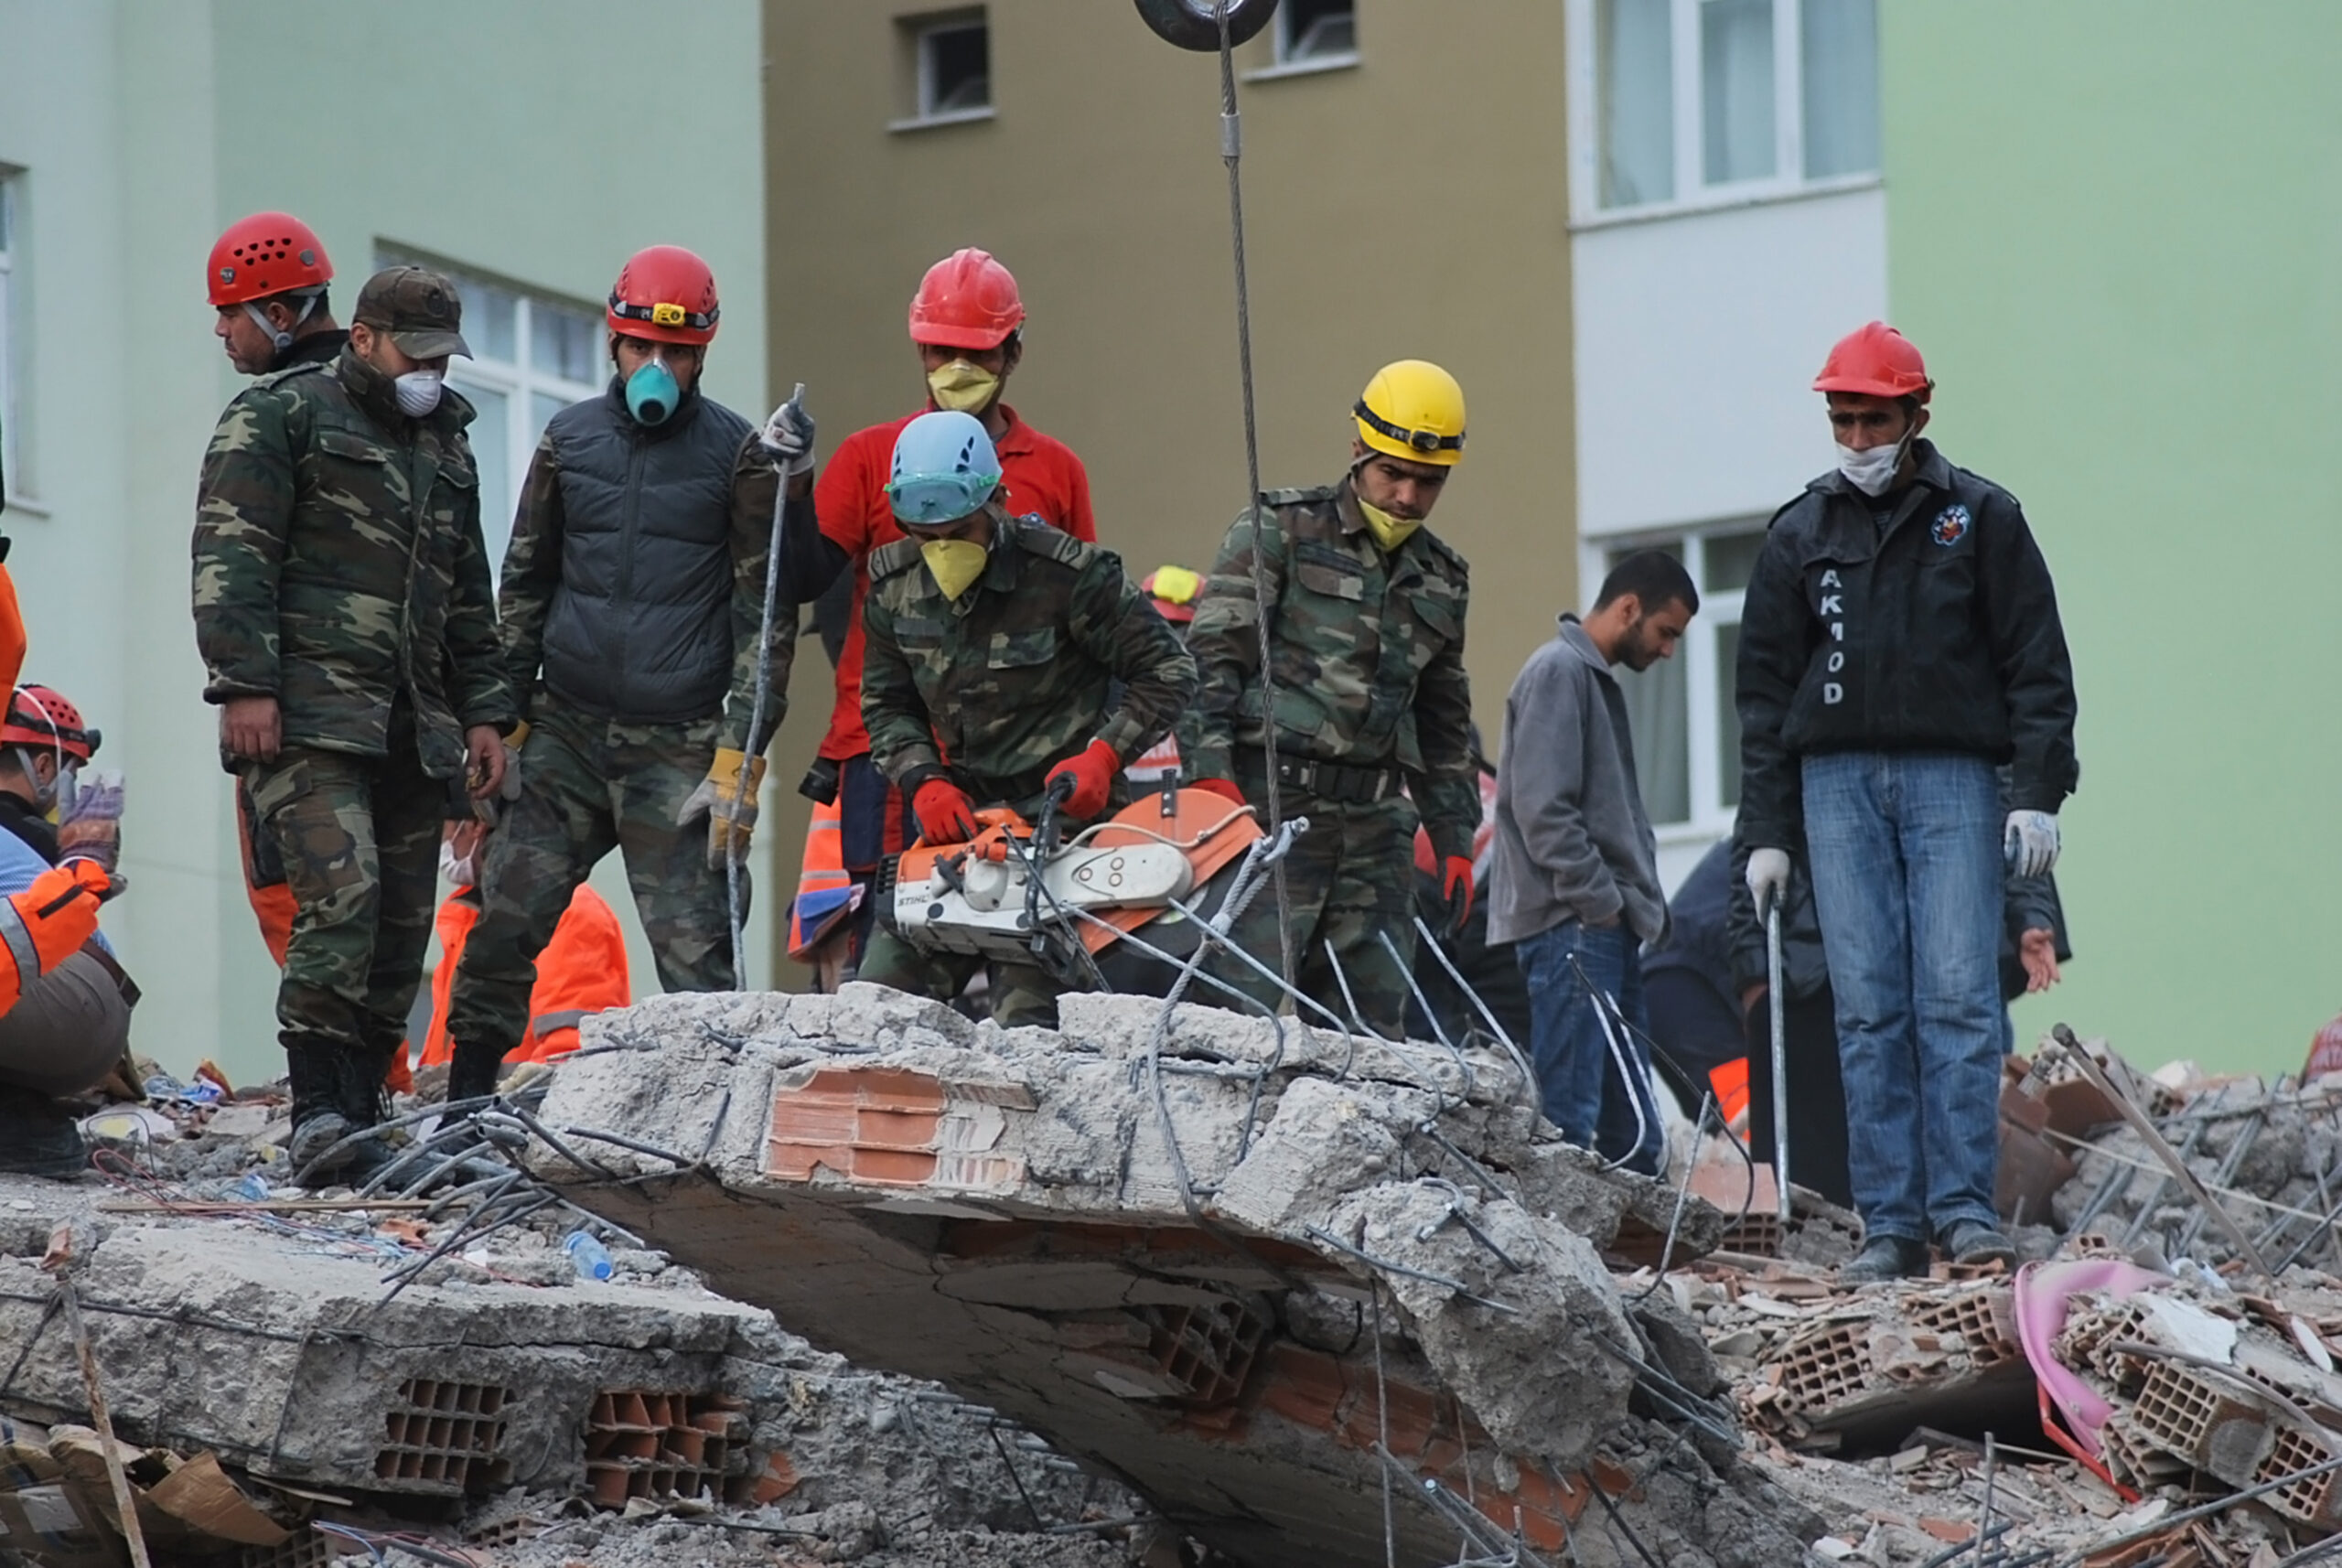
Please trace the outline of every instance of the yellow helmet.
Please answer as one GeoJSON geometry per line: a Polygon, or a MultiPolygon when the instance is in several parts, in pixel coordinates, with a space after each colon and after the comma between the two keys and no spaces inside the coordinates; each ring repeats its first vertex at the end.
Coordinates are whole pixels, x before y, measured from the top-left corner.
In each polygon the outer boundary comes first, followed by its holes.
{"type": "Polygon", "coordinates": [[[1444,467],[1460,462],[1466,432],[1466,406],[1461,387],[1446,371],[1427,361],[1410,360],[1387,364],[1372,377],[1353,410],[1359,438],[1372,449],[1401,458],[1444,467]]]}

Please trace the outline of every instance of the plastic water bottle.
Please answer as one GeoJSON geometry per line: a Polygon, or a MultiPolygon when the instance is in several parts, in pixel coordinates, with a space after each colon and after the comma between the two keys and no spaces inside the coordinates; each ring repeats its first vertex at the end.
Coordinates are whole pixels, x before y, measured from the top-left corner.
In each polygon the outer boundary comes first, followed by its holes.
{"type": "Polygon", "coordinates": [[[270,1186],[256,1171],[247,1171],[236,1185],[232,1194],[238,1198],[249,1201],[266,1201],[272,1195],[270,1186]]]}
{"type": "Polygon", "coordinates": [[[614,1264],[607,1251],[598,1240],[586,1231],[580,1230],[568,1234],[563,1244],[581,1277],[596,1281],[607,1281],[613,1275],[614,1264]]]}

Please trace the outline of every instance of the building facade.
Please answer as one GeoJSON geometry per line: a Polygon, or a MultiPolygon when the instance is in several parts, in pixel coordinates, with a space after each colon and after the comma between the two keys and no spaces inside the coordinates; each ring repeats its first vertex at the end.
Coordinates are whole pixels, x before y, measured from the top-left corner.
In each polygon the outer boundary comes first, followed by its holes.
{"type": "Polygon", "coordinates": [[[2342,44],[2342,11],[2312,0],[2210,7],[2153,0],[2117,11],[1987,0],[1953,7],[1894,0],[1883,7],[1891,295],[1939,382],[1932,433],[1953,460],[2001,481],[2021,499],[2055,574],[2079,691],[2081,786],[2065,813],[2060,879],[2078,956],[2057,991],[2016,1011],[2026,1040],[2062,1017],[2151,1065],[2188,1057],[2211,1069],[2299,1071],[2314,1030],[2342,1009],[2342,917],[2332,891],[2342,832],[2330,796],[2342,752],[2328,706],[2342,652],[2331,585],[2342,572],[2342,524],[2328,468],[2342,357],[2342,135],[2325,65],[2342,44]]]}
{"type": "MultiPolygon", "coordinates": [[[[596,391],[607,373],[599,305],[625,256],[646,242],[681,242],[706,254],[725,288],[723,330],[708,364],[710,393],[759,417],[765,406],[758,27],[753,0],[696,0],[682,28],[672,8],[640,0],[408,0],[393,9],[243,0],[0,0],[0,415],[6,430],[7,531],[32,641],[26,675],[64,690],[106,735],[100,763],[128,774],[124,866],[133,886],[104,922],[145,992],[134,1044],[178,1071],[211,1056],[238,1079],[281,1072],[273,1014],[274,974],[244,903],[231,804],[188,616],[188,548],[197,467],[220,410],[240,383],[213,338],[202,275],[210,242],[226,223],[254,209],[288,209],[316,227],[336,263],[333,300],[342,317],[378,263],[416,257],[457,272],[467,288],[467,337],[481,356],[452,375],[481,412],[473,432],[492,547],[509,535],[512,489],[544,418],[561,403],[596,391]]],[[[621,883],[605,883],[637,940],[636,989],[656,988],[621,883]]]]}
{"type": "MultiPolygon", "coordinates": [[[[806,381],[825,437],[919,408],[926,395],[906,310],[926,266],[962,245],[988,248],[1015,273],[1028,313],[1026,358],[1007,394],[1023,417],[1072,446],[1090,471],[1100,534],[1136,577],[1166,562],[1203,568],[1247,499],[1228,192],[1219,150],[1219,63],[1160,41],[1126,0],[1014,0],[932,11],[890,0],[766,0],[773,386],[806,381]]],[[[1375,369],[1400,357],[1434,359],[1459,377],[1470,411],[1467,456],[1431,524],[1473,563],[1469,658],[1486,743],[1493,748],[1509,679],[1577,596],[1563,15],[1546,0],[1474,0],[1469,5],[1287,0],[1273,27],[1240,51],[1244,193],[1262,478],[1267,488],[1332,483],[1347,467],[1353,403],[1375,369]]],[[[808,643],[776,773],[811,757],[827,670],[808,643]]]]}

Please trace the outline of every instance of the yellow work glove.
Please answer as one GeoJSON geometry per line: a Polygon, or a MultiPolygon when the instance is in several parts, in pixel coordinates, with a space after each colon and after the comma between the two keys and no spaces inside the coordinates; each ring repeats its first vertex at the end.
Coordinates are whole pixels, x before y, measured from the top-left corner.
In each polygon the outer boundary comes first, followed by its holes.
{"type": "Polygon", "coordinates": [[[714,755],[707,776],[686,800],[676,816],[677,826],[686,826],[704,814],[709,820],[708,864],[712,868],[725,868],[735,847],[745,861],[757,813],[757,793],[768,765],[761,757],[752,760],[738,749],[719,748],[714,755]],[[745,767],[746,789],[741,788],[745,767]]]}

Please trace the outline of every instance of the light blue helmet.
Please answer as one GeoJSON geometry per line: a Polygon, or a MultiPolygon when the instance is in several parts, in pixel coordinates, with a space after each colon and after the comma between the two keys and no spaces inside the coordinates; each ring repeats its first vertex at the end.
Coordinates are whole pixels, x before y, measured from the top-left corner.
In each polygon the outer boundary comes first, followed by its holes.
{"type": "Polygon", "coordinates": [[[901,432],[894,448],[890,481],[886,488],[895,517],[906,525],[932,527],[952,522],[979,510],[992,495],[1003,478],[994,445],[983,424],[970,413],[954,411],[935,411],[918,415],[901,432]]]}

